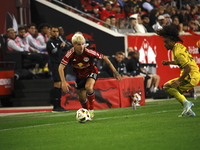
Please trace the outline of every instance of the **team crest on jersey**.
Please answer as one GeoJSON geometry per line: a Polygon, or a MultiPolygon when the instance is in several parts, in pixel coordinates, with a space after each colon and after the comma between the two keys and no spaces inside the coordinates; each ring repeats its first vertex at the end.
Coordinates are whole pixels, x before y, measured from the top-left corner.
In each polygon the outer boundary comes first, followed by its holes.
{"type": "Polygon", "coordinates": [[[88,57],[84,57],[83,59],[86,63],[87,61],[88,63],[89,59],[88,57]]]}
{"type": "Polygon", "coordinates": [[[85,68],[83,65],[83,63],[78,63],[77,65],[78,67],[77,68],[81,69],[85,68]]]}

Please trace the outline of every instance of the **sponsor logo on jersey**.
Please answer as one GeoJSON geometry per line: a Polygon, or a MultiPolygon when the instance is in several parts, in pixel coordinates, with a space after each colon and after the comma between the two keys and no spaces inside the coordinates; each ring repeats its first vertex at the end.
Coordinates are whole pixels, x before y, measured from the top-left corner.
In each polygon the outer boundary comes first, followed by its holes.
{"type": "Polygon", "coordinates": [[[88,57],[84,57],[83,59],[86,63],[87,61],[88,63],[89,59],[88,57]]]}

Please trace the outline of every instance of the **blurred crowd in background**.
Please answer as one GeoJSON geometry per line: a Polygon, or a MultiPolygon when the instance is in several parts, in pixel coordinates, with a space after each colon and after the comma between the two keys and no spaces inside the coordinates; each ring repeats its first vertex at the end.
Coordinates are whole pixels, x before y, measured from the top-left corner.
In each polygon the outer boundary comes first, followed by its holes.
{"type": "Polygon", "coordinates": [[[156,30],[161,29],[165,25],[171,24],[177,27],[177,28],[181,33],[188,32],[192,33],[200,30],[199,28],[200,22],[200,10],[199,12],[200,0],[72,0],[74,1],[68,0],[56,0],[58,1],[51,0],[47,0],[58,5],[81,15],[116,32],[120,32],[121,29],[133,29],[127,31],[130,33],[141,33],[156,32],[156,30]],[[61,5],[60,1],[61,2],[67,5],[61,5]],[[71,7],[75,8],[75,10],[70,8],[71,7]],[[93,17],[97,18],[98,20],[94,19],[93,17]],[[100,22],[104,21],[105,23],[100,22]]]}

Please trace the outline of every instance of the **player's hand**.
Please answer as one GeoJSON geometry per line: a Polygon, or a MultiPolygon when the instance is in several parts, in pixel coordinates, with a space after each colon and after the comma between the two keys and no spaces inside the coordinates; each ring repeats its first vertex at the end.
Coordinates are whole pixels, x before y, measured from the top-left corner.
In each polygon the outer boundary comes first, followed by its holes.
{"type": "Polygon", "coordinates": [[[169,65],[171,63],[168,61],[162,61],[162,65],[164,66],[165,65],[169,65]]]}
{"type": "Polygon", "coordinates": [[[180,82],[179,80],[176,80],[172,81],[171,87],[173,88],[177,88],[179,86],[180,82]]]}
{"type": "Polygon", "coordinates": [[[60,47],[64,48],[66,44],[64,42],[62,43],[61,43],[60,47]]]}
{"type": "Polygon", "coordinates": [[[123,80],[122,79],[121,75],[116,71],[117,72],[113,72],[113,76],[119,81],[123,80]]]}
{"type": "Polygon", "coordinates": [[[71,87],[67,82],[62,82],[62,89],[64,93],[70,92],[69,91],[70,86],[71,87]]]}

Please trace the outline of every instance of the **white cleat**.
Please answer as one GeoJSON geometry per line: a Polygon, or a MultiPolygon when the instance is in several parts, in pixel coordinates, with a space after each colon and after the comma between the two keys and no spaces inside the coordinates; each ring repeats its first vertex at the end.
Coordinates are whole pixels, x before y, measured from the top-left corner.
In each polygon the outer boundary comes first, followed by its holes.
{"type": "Polygon", "coordinates": [[[194,105],[192,102],[188,101],[183,104],[184,110],[183,108],[182,116],[188,115],[187,114],[189,111],[194,105]]]}
{"type": "Polygon", "coordinates": [[[182,114],[177,117],[195,117],[196,115],[192,110],[191,108],[186,114],[182,114]]]}
{"type": "Polygon", "coordinates": [[[94,110],[89,110],[90,115],[90,119],[93,120],[94,116],[94,110]]]}

